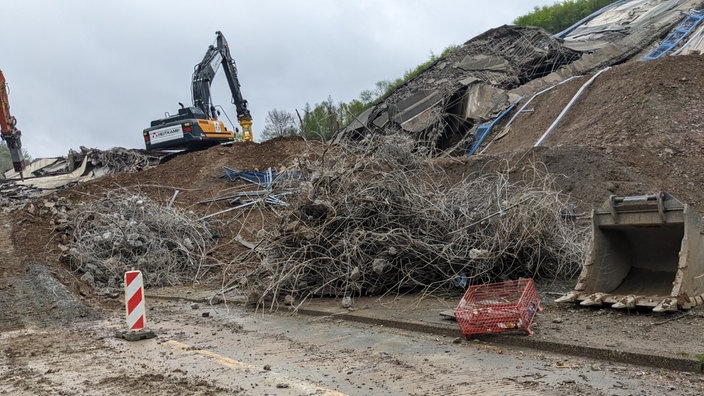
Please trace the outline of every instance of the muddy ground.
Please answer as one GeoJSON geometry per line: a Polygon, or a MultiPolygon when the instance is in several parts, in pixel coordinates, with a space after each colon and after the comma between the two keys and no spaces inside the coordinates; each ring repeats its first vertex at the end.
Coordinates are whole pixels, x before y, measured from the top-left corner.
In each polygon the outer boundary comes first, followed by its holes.
{"type": "MultiPolygon", "coordinates": [[[[19,207],[0,216],[0,321],[3,379],[0,390],[8,394],[107,394],[137,385],[154,394],[209,394],[213,393],[286,394],[273,379],[248,379],[221,381],[206,377],[208,370],[172,366],[168,359],[178,351],[161,349],[166,339],[150,342],[154,359],[138,360],[132,346],[113,340],[110,335],[121,315],[121,301],[102,294],[81,281],[60,258],[59,240],[52,230],[52,215],[46,203],[61,197],[70,202],[86,201],[114,188],[139,191],[164,204],[174,198],[174,206],[203,216],[228,208],[227,203],[198,203],[243,189],[221,178],[223,166],[248,170],[285,169],[304,151],[318,155],[325,149],[318,143],[292,138],[222,147],[181,155],[164,164],[142,172],[105,177],[19,207]],[[267,391],[251,390],[260,383],[273,388],[267,391]],[[152,365],[159,355],[165,362],[161,368],[152,365]],[[81,376],[89,368],[95,369],[89,379],[81,376]],[[143,364],[144,372],[136,371],[143,364]]],[[[620,65],[602,75],[540,149],[529,148],[581,84],[578,79],[534,101],[535,111],[520,116],[507,136],[493,143],[486,154],[472,158],[444,158],[437,161],[452,181],[476,172],[490,172],[507,168],[519,171],[530,162],[542,164],[556,177],[557,185],[585,215],[610,194],[631,195],[665,190],[700,210],[704,204],[704,178],[701,92],[704,87],[704,59],[696,55],[620,65]]],[[[669,349],[668,354],[704,354],[704,343],[696,334],[702,323],[702,310],[697,308],[684,316],[669,315],[659,319],[638,311],[613,313],[607,309],[579,310],[571,306],[559,306],[543,314],[544,322],[536,326],[536,336],[549,338],[564,333],[575,342],[648,351],[650,344],[669,349]],[[665,321],[662,325],[637,325],[665,321]]],[[[581,372],[571,372],[573,378],[559,382],[540,382],[541,378],[564,370],[553,362],[542,369],[532,368],[515,377],[481,377],[487,383],[514,384],[522,393],[661,394],[668,390],[680,394],[702,394],[701,376],[619,367],[636,381],[621,388],[586,385],[584,389],[577,387],[581,372]]],[[[277,222],[275,211],[249,211],[243,216],[218,217],[223,234],[211,258],[226,265],[228,273],[212,273],[214,285],[247,269],[238,267],[238,258],[249,250],[233,238],[238,234],[254,241],[259,230],[277,222]]],[[[366,362],[368,355],[354,348],[338,348],[315,358],[320,369],[338,360],[345,362],[313,380],[313,393],[344,380],[349,362],[366,362]]],[[[162,329],[169,341],[193,342],[173,332],[179,320],[206,326],[202,329],[191,328],[191,336],[220,333],[224,324],[213,327],[185,312],[168,308],[153,313],[157,321],[174,321],[162,329]]],[[[383,370],[397,371],[401,378],[414,377],[432,367],[415,358],[403,358],[398,365],[383,366],[383,370]]],[[[374,379],[374,387],[385,392],[404,392],[391,378],[374,379]]],[[[453,379],[439,374],[453,366],[447,361],[430,372],[439,382],[453,384],[453,379]]],[[[565,283],[549,283],[540,291],[549,296],[565,291],[565,283]]],[[[478,352],[463,345],[450,347],[459,355],[473,355],[478,352]]],[[[249,333],[244,349],[268,340],[249,333]]],[[[198,338],[213,353],[221,352],[219,343],[198,338]]],[[[439,383],[427,388],[418,385],[419,393],[442,392],[439,383]]],[[[371,362],[355,365],[371,372],[377,369],[371,362]]],[[[463,379],[461,391],[478,391],[463,379]]],[[[286,359],[304,361],[296,349],[286,359]]],[[[604,379],[607,370],[593,370],[604,379]]],[[[368,386],[365,378],[353,386],[368,386]]],[[[539,355],[532,355],[531,361],[541,361],[539,355]]]]}
{"type": "Polygon", "coordinates": [[[148,324],[158,335],[155,339],[130,342],[114,337],[114,331],[123,328],[123,317],[117,312],[106,312],[103,319],[77,322],[68,326],[45,328],[34,327],[4,332],[0,335],[0,394],[24,395],[85,394],[105,395],[119,393],[161,395],[268,395],[343,395],[365,394],[410,395],[480,394],[495,395],[559,395],[570,394],[593,395],[696,395],[704,392],[704,383],[699,375],[571,357],[527,349],[498,347],[489,343],[389,329],[380,326],[346,323],[332,317],[314,318],[246,312],[234,307],[198,305],[188,302],[153,301],[149,301],[148,324]]]}

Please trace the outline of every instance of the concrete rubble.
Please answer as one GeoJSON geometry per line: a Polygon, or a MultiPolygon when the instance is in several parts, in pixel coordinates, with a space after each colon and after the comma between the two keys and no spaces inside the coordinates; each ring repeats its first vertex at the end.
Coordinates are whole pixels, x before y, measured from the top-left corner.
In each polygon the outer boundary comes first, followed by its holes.
{"type": "Polygon", "coordinates": [[[116,148],[105,150],[94,149],[81,146],[79,151],[70,150],[66,157],[41,158],[33,161],[27,166],[22,175],[13,170],[6,171],[0,181],[0,194],[4,200],[3,204],[7,204],[11,201],[20,201],[45,195],[72,185],[106,175],[127,172],[136,172],[158,164],[166,155],[162,153],[148,153],[143,150],[116,148]]]}
{"type": "MultiPolygon", "coordinates": [[[[336,140],[348,139],[358,140],[370,133],[381,133],[399,130],[414,137],[419,143],[440,152],[465,151],[480,124],[494,118],[510,105],[575,76],[589,74],[606,67],[639,57],[657,45],[659,39],[664,36],[684,18],[691,9],[699,6],[700,1],[688,0],[622,0],[608,6],[553,37],[541,29],[512,26],[504,26],[490,30],[470,40],[382,99],[338,135],[336,140]]],[[[691,35],[678,53],[686,54],[699,52],[704,44],[701,27],[691,35]]]]}

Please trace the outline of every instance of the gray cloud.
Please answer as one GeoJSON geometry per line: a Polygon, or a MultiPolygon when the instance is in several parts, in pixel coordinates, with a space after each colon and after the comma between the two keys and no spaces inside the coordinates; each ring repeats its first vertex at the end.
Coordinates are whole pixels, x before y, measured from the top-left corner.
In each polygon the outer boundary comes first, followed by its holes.
{"type": "MultiPolygon", "coordinates": [[[[255,140],[269,110],[276,108],[292,111],[331,97],[337,101],[348,101],[357,97],[362,90],[372,88],[376,81],[394,79],[452,44],[460,44],[487,29],[511,22],[514,18],[531,10],[534,5],[552,4],[553,0],[536,1],[531,6],[519,0],[497,0],[490,3],[474,1],[326,0],[287,1],[136,1],[103,2],[76,0],[53,1],[3,0],[1,9],[3,21],[0,25],[0,66],[9,82],[12,110],[23,133],[23,146],[35,157],[62,155],[80,145],[105,149],[113,147],[143,148],[142,131],[151,121],[177,109],[177,102],[190,103],[190,73],[215,37],[215,30],[223,31],[237,62],[243,94],[250,104],[254,119],[255,140]]],[[[214,83],[214,100],[225,108],[233,120],[235,115],[224,77],[220,74],[214,83]]]]}

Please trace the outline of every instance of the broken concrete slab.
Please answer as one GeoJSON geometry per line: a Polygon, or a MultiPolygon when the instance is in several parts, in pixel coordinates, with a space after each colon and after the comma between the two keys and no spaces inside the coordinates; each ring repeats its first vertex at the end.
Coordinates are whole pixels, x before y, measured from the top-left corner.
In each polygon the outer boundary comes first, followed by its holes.
{"type": "Polygon", "coordinates": [[[485,121],[499,111],[507,106],[509,98],[508,92],[488,84],[474,84],[467,88],[466,101],[465,117],[477,120],[485,121]]]}
{"type": "MultiPolygon", "coordinates": [[[[424,71],[389,94],[336,136],[337,143],[343,139],[360,139],[367,133],[385,133],[384,129],[401,130],[417,138],[419,143],[438,150],[457,147],[454,143],[468,141],[477,125],[494,117],[511,103],[512,98],[528,96],[574,76],[589,74],[601,69],[633,58],[644,52],[681,20],[689,8],[698,6],[699,1],[691,0],[622,0],[608,6],[554,37],[537,28],[505,26],[490,30],[470,40],[454,51],[438,60],[424,71]]],[[[697,42],[704,47],[704,39],[697,42]]]]}
{"type": "Polygon", "coordinates": [[[485,70],[496,71],[502,71],[507,69],[510,65],[506,59],[502,57],[494,55],[489,55],[480,54],[476,55],[468,55],[461,61],[456,66],[467,71],[481,71],[485,70]]]}
{"type": "Polygon", "coordinates": [[[564,46],[583,52],[592,52],[608,44],[618,42],[629,36],[640,36],[647,37],[650,42],[656,40],[659,36],[654,36],[648,31],[655,31],[668,30],[682,18],[684,12],[691,8],[695,7],[701,2],[682,0],[669,1],[663,0],[658,1],[646,0],[630,0],[617,2],[595,13],[591,19],[562,33],[558,34],[559,38],[564,39],[564,46]]]}
{"type": "Polygon", "coordinates": [[[447,141],[456,141],[458,136],[464,136],[477,122],[486,120],[501,111],[508,101],[508,94],[500,92],[520,86],[525,82],[548,74],[561,65],[569,63],[581,57],[578,52],[564,48],[558,41],[541,29],[524,27],[502,26],[476,37],[438,61],[416,77],[394,91],[380,103],[361,116],[338,136],[337,141],[344,138],[357,139],[370,131],[381,132],[388,126],[396,126],[413,135],[422,135],[429,145],[436,147],[448,147],[447,141]],[[482,103],[488,95],[490,104],[482,103]],[[435,128],[440,122],[441,128],[435,128]]]}

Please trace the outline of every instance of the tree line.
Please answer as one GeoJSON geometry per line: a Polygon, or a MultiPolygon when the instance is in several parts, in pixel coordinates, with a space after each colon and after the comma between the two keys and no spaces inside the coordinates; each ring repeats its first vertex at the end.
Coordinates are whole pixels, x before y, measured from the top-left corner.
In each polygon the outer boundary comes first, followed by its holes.
{"type": "Polygon", "coordinates": [[[568,28],[577,22],[604,7],[618,0],[566,0],[559,1],[550,6],[534,7],[533,12],[519,17],[514,20],[514,25],[540,27],[551,33],[556,34],[568,28]]]}
{"type": "Polygon", "coordinates": [[[331,96],[319,103],[312,105],[307,102],[302,110],[297,110],[293,113],[282,109],[274,109],[268,112],[265,121],[265,125],[261,131],[262,140],[268,140],[273,138],[291,136],[301,136],[307,139],[321,140],[326,141],[333,137],[335,133],[351,123],[367,109],[377,104],[398,87],[416,76],[429,67],[436,61],[459,47],[455,45],[450,45],[439,56],[431,52],[428,60],[412,69],[405,72],[403,76],[393,80],[381,80],[376,82],[374,88],[363,90],[358,97],[348,102],[336,102],[331,96]]]}
{"type": "MultiPolygon", "coordinates": [[[[439,56],[431,52],[428,60],[412,69],[405,72],[403,76],[393,80],[383,80],[376,82],[374,88],[365,90],[360,93],[359,97],[348,102],[335,102],[331,96],[317,104],[306,103],[302,110],[297,110],[293,113],[282,109],[274,109],[268,112],[265,121],[261,134],[262,140],[268,140],[273,138],[291,136],[302,136],[308,139],[321,140],[325,141],[330,139],[340,130],[351,123],[363,112],[381,101],[394,90],[419,74],[441,58],[458,48],[458,45],[450,45],[439,56]]],[[[534,7],[533,12],[519,17],[514,20],[515,25],[540,27],[553,34],[564,30],[585,17],[618,0],[566,0],[557,2],[550,6],[534,7]]]]}

